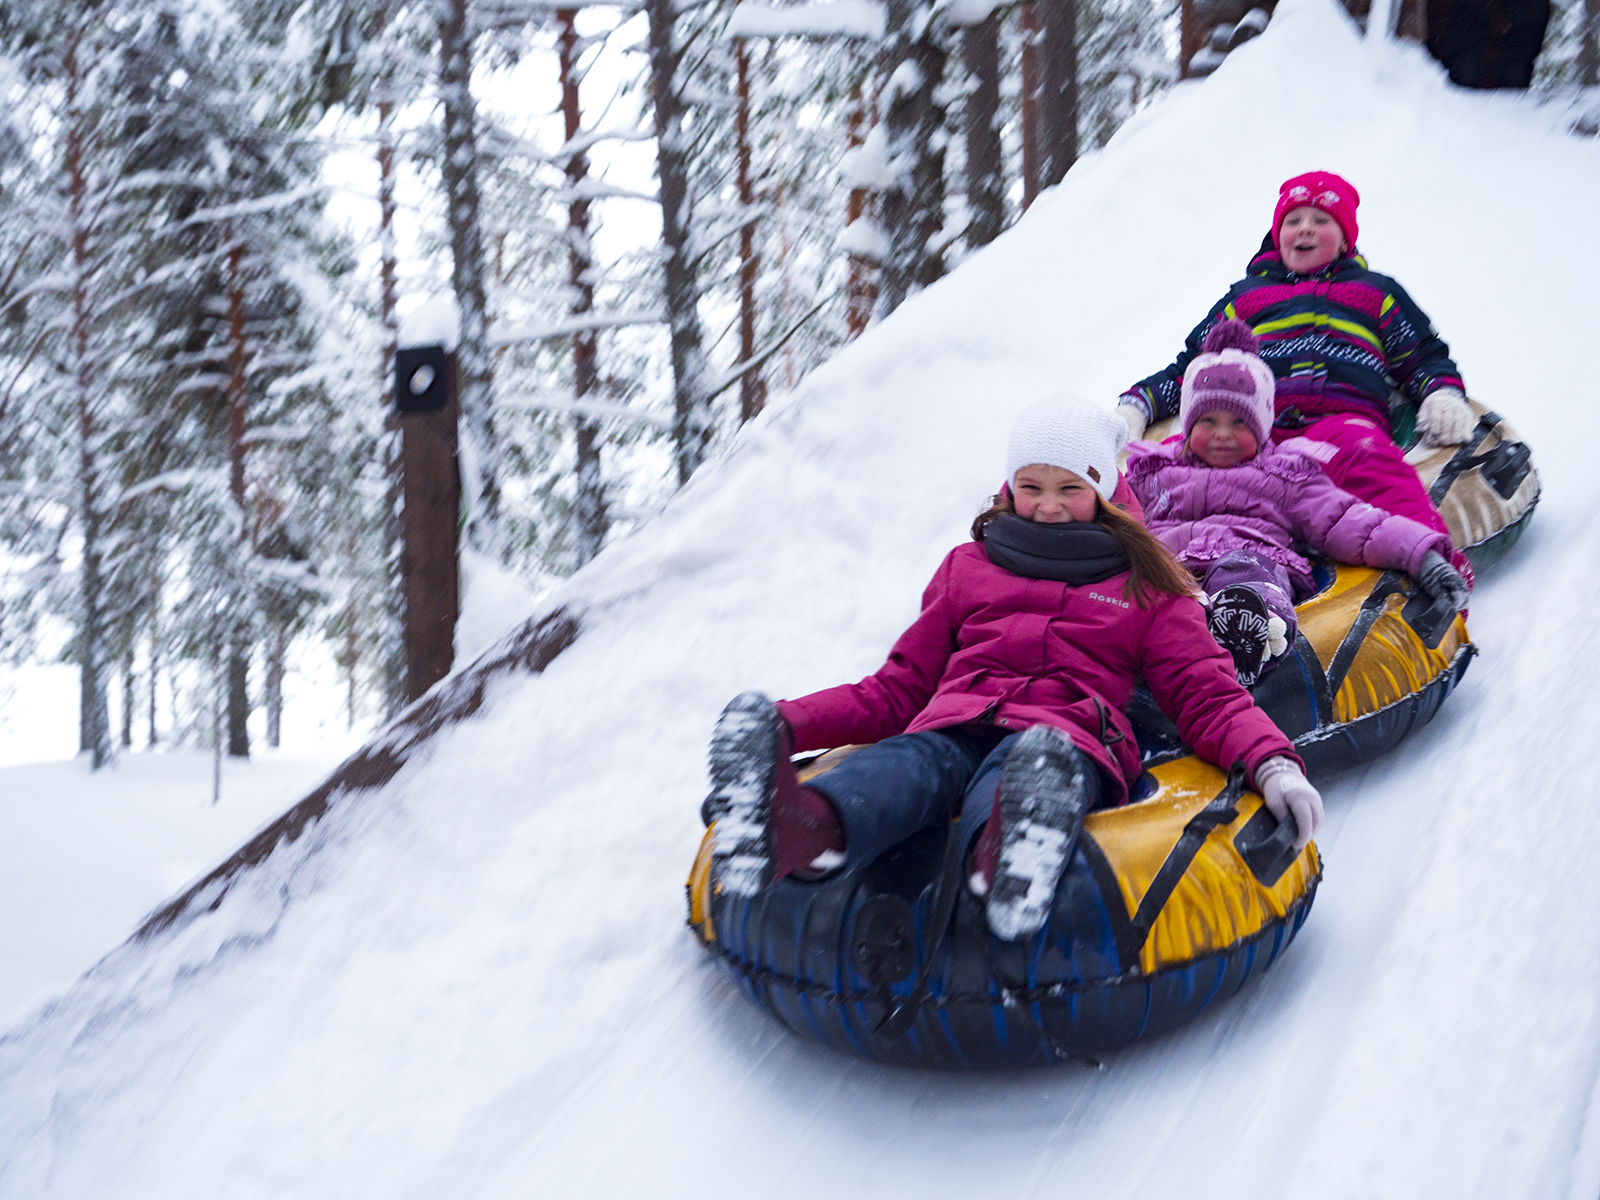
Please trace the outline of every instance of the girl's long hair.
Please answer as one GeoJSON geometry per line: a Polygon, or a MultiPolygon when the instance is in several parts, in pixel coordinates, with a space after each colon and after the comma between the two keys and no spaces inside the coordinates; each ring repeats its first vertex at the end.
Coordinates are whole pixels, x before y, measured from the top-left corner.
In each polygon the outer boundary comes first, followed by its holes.
{"type": "MultiPolygon", "coordinates": [[[[1141,608],[1149,607],[1152,592],[1193,597],[1197,592],[1196,581],[1189,571],[1180,564],[1166,547],[1138,521],[1106,501],[1096,493],[1096,514],[1094,520],[1108,530],[1128,557],[1130,567],[1124,595],[1141,608]]],[[[991,498],[990,506],[975,518],[971,531],[974,541],[982,543],[988,525],[1003,514],[1015,513],[1014,499],[1008,486],[991,498]]]]}

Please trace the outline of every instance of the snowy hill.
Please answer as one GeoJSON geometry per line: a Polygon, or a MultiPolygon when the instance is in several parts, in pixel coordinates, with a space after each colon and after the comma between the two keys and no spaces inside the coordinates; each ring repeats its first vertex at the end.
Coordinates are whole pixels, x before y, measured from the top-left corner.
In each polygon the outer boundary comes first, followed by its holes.
{"type": "Polygon", "coordinates": [[[1587,412],[1600,245],[1592,235],[1600,145],[1564,136],[1527,98],[1455,93],[1416,48],[1361,44],[1331,0],[1283,0],[1271,28],[1202,84],[1184,85],[1041,199],[1015,229],[816,373],[638,535],[608,550],[556,597],[578,634],[540,673],[503,669],[484,679],[476,712],[414,745],[381,786],[330,792],[324,818],[160,930],[117,949],[61,1000],[0,1040],[0,1197],[161,1197],[817,1196],[1583,1197],[1600,1193],[1600,881],[1590,749],[1600,705],[1591,681],[1600,640],[1583,604],[1600,580],[1599,473],[1569,414],[1587,412]],[[1546,494],[1528,537],[1474,596],[1470,628],[1484,652],[1436,721],[1393,756],[1328,785],[1327,878],[1305,933],[1265,983],[1186,1030],[1113,1057],[1106,1067],[951,1078],[875,1068],[796,1041],[744,1002],[683,929],[682,885],[698,836],[705,736],[726,697],[748,686],[787,696],[869,672],[914,612],[922,584],[996,482],[1011,416],[1035,396],[1064,387],[1104,401],[1162,363],[1258,245],[1281,178],[1316,167],[1345,173],[1363,192],[1361,244],[1376,268],[1401,278],[1453,346],[1473,392],[1508,413],[1536,450],[1546,494]]]}

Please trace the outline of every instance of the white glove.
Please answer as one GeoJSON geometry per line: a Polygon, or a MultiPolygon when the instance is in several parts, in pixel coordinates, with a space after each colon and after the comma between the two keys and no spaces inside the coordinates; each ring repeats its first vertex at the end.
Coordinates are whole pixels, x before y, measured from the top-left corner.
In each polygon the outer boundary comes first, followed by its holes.
{"type": "Polygon", "coordinates": [[[1123,402],[1117,405],[1115,412],[1122,418],[1129,428],[1129,441],[1141,439],[1145,432],[1148,424],[1142,408],[1135,404],[1123,402]]]}
{"type": "Polygon", "coordinates": [[[1476,419],[1463,394],[1457,389],[1445,387],[1435,390],[1422,401],[1418,414],[1417,426],[1424,443],[1431,446],[1459,445],[1467,442],[1476,423],[1476,419]]]}
{"type": "Polygon", "coordinates": [[[1267,807],[1281,823],[1289,813],[1293,815],[1297,832],[1296,849],[1303,848],[1320,826],[1324,813],[1320,794],[1306,779],[1300,767],[1288,757],[1276,756],[1263,761],[1255,770],[1255,781],[1267,807]]]}

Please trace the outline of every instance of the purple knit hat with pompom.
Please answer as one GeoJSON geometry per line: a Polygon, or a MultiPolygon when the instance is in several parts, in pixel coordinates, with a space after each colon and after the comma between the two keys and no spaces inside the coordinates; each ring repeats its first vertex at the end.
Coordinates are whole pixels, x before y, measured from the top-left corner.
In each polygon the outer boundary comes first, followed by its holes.
{"type": "Polygon", "coordinates": [[[1222,411],[1235,415],[1247,424],[1259,444],[1264,444],[1275,418],[1275,381],[1271,369],[1257,356],[1258,341],[1245,321],[1230,319],[1219,322],[1206,334],[1201,353],[1188,366],[1182,384],[1180,412],[1183,436],[1186,442],[1196,421],[1207,412],[1222,411]]]}

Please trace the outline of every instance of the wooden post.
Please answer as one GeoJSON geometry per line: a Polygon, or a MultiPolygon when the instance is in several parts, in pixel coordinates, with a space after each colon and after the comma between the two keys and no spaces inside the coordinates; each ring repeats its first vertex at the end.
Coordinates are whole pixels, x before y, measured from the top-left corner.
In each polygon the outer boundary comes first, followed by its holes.
{"type": "Polygon", "coordinates": [[[459,536],[461,489],[458,461],[459,412],[455,356],[440,346],[401,348],[396,355],[396,399],[400,415],[404,546],[401,554],[407,701],[415,701],[452,669],[454,655],[454,631],[459,613],[459,536]]]}

